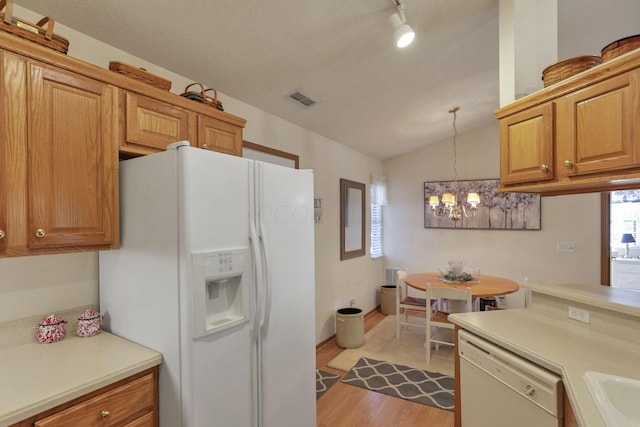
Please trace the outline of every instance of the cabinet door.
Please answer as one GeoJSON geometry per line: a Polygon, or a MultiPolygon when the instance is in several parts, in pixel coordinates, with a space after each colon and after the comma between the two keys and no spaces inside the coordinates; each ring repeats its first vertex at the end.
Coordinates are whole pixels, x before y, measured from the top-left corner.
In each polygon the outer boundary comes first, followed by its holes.
{"type": "Polygon", "coordinates": [[[183,109],[154,99],[126,91],[125,98],[126,120],[124,141],[121,141],[120,150],[126,153],[141,155],[164,151],[168,144],[183,140],[190,140],[194,137],[190,131],[190,113],[183,109]]]}
{"type": "Polygon", "coordinates": [[[4,52],[0,52],[1,63],[0,72],[1,81],[0,90],[0,228],[3,232],[3,236],[0,240],[0,255],[15,255],[15,251],[26,250],[26,184],[27,180],[26,171],[26,151],[24,147],[26,139],[26,59],[4,52]]]}
{"type": "Polygon", "coordinates": [[[242,128],[230,124],[207,116],[198,115],[198,146],[201,148],[238,156],[242,155],[242,128]]]}
{"type": "Polygon", "coordinates": [[[640,107],[638,103],[638,81],[640,69],[617,76],[565,96],[558,101],[558,114],[563,123],[559,123],[558,138],[562,150],[558,152],[558,168],[564,171],[562,175],[575,176],[635,167],[640,166],[640,107]]]}
{"type": "Polygon", "coordinates": [[[28,244],[29,248],[101,246],[117,243],[118,217],[117,188],[118,184],[117,143],[115,128],[115,88],[100,82],[62,70],[30,62],[28,68],[27,114],[28,244]]]}
{"type": "Polygon", "coordinates": [[[500,120],[500,133],[501,171],[500,176],[502,184],[545,181],[554,179],[554,104],[549,102],[542,105],[531,108],[504,118],[500,120]]]}

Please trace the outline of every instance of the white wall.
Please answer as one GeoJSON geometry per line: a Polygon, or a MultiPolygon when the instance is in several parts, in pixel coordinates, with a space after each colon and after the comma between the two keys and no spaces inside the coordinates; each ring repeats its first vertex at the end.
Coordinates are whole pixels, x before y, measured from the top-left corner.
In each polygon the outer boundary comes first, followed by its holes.
{"type": "MultiPolygon", "coordinates": [[[[300,156],[300,168],[314,169],[316,197],[322,197],[324,214],[322,223],[316,225],[316,340],[320,342],[334,333],[334,310],[348,305],[350,298],[355,298],[357,306],[368,312],[377,306],[376,293],[381,281],[383,260],[370,260],[368,255],[350,260],[339,261],[339,179],[344,178],[369,184],[369,174],[380,174],[382,170],[381,162],[223,94],[218,95],[227,112],[248,119],[243,139],[300,156]]],[[[0,322],[88,304],[98,304],[98,265],[96,252],[79,254],[51,255],[5,259],[0,259],[0,322]]],[[[143,67],[172,81],[172,92],[179,93],[191,80],[168,71],[77,32],[56,21],[56,32],[70,40],[69,55],[106,68],[109,62],[115,60],[143,67]]],[[[14,15],[35,23],[40,17],[28,10],[16,5],[14,15]]],[[[206,85],[215,82],[201,82],[206,85]]]]}
{"type": "Polygon", "coordinates": [[[624,37],[640,34],[640,0],[558,0],[558,60],[584,55],[599,55],[602,48],[612,42],[624,37]]]}
{"type": "MultiPolygon", "coordinates": [[[[521,283],[526,277],[546,282],[600,283],[600,195],[596,194],[542,197],[542,226],[540,231],[442,229],[424,228],[424,215],[423,184],[427,181],[453,180],[453,161],[452,138],[384,162],[388,188],[389,206],[383,207],[383,238],[387,267],[407,267],[409,272],[432,271],[443,268],[449,259],[465,259],[469,265],[480,267],[481,273],[506,277],[521,283]],[[575,253],[557,253],[557,242],[575,242],[575,253]]],[[[471,133],[457,135],[458,180],[499,178],[499,146],[498,127],[497,123],[471,133]]],[[[509,304],[521,305],[524,297],[520,293],[509,298],[509,304]]],[[[465,110],[461,109],[458,118],[463,120],[465,110]]]]}

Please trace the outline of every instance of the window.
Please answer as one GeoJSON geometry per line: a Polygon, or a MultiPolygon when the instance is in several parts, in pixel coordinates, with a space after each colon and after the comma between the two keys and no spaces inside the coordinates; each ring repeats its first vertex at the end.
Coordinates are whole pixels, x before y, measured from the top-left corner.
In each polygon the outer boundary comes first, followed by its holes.
{"type": "Polygon", "coordinates": [[[611,192],[610,213],[610,244],[611,248],[618,249],[622,248],[626,245],[620,242],[623,234],[628,233],[632,235],[636,241],[638,240],[637,229],[637,225],[640,220],[640,190],[624,190],[611,192]]]}
{"type": "Polygon", "coordinates": [[[371,251],[371,258],[375,259],[383,256],[382,243],[382,206],[387,204],[386,187],[385,177],[379,176],[372,176],[370,188],[371,196],[371,251]]]}

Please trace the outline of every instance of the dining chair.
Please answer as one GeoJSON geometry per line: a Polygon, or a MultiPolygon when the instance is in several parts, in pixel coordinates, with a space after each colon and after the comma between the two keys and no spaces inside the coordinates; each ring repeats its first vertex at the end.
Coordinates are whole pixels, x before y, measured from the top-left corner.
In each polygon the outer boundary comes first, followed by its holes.
{"type": "Polygon", "coordinates": [[[397,338],[400,338],[400,330],[401,326],[412,326],[421,328],[425,327],[424,322],[414,323],[410,322],[410,316],[413,311],[420,311],[426,315],[427,309],[426,298],[416,297],[408,295],[408,286],[404,280],[407,274],[407,269],[396,271],[396,334],[397,338]]]}
{"type": "MultiPolygon", "coordinates": [[[[479,277],[480,271],[479,267],[465,265],[463,268],[463,273],[467,273],[471,275],[475,278],[479,277]]],[[[440,303],[440,310],[444,312],[451,313],[452,309],[447,299],[443,298],[440,303]]],[[[478,297],[473,300],[473,307],[472,311],[479,311],[480,306],[478,297]]]]}
{"type": "MultiPolygon", "coordinates": [[[[455,329],[455,325],[447,320],[450,313],[441,311],[436,309],[431,309],[430,313],[426,317],[426,340],[425,344],[426,350],[426,362],[430,364],[431,358],[431,346],[433,343],[437,352],[440,345],[444,345],[453,347],[455,344],[452,331],[455,329]],[[446,337],[441,336],[441,334],[450,330],[451,340],[446,337]]],[[[471,312],[473,307],[472,296],[472,290],[470,286],[465,290],[448,287],[432,287],[430,283],[427,283],[426,290],[426,300],[433,299],[445,298],[449,301],[457,301],[465,308],[461,311],[471,312]]]]}

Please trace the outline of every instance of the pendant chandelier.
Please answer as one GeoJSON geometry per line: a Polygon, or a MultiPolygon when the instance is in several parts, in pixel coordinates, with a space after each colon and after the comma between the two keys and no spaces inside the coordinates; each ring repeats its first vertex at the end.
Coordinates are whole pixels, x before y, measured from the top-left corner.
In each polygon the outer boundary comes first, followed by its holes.
{"type": "Polygon", "coordinates": [[[448,112],[453,114],[453,153],[454,151],[453,166],[454,172],[453,193],[446,193],[442,194],[442,204],[437,194],[429,197],[429,204],[433,215],[438,218],[448,218],[455,222],[460,221],[464,217],[470,218],[475,216],[480,199],[478,193],[472,192],[468,193],[466,200],[466,204],[458,202],[456,193],[457,187],[457,160],[456,141],[457,133],[456,122],[458,107],[453,107],[448,112]]]}

